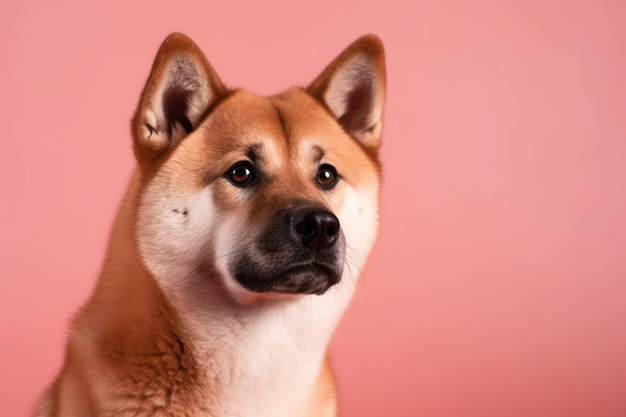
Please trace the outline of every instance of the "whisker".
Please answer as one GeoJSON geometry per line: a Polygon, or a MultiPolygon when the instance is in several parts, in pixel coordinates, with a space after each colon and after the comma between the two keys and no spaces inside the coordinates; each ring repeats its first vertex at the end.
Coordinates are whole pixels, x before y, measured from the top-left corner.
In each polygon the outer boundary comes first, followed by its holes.
{"type": "Polygon", "coordinates": [[[358,260],[359,257],[354,247],[348,244],[344,256],[344,264],[348,266],[350,279],[355,283],[357,279],[364,279],[365,274],[362,269],[358,260]],[[353,267],[356,271],[356,275],[353,269],[353,267]]]}

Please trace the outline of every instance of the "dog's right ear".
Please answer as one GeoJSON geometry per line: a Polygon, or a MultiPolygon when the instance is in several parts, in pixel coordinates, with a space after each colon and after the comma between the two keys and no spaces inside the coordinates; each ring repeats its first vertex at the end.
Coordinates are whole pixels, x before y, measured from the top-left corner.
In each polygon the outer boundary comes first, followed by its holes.
{"type": "Polygon", "coordinates": [[[211,105],[226,93],[226,89],[203,54],[194,42],[184,35],[175,33],[168,36],[161,45],[156,57],[148,80],[145,86],[132,122],[135,153],[138,159],[158,157],[194,130],[206,115],[211,105]]]}

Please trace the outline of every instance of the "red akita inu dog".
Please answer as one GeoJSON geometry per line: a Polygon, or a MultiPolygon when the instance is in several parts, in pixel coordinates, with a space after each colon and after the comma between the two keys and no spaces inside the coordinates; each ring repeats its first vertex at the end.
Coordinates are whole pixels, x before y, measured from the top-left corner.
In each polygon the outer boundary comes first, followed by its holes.
{"type": "Polygon", "coordinates": [[[327,345],[339,319],[354,292],[356,281],[376,236],[380,174],[378,155],[385,85],[383,47],[375,36],[365,36],[350,46],[307,88],[294,88],[272,97],[260,97],[247,91],[226,89],[197,46],[183,35],[173,34],[162,43],[132,122],[137,167],[116,218],[102,272],[93,295],[74,320],[62,372],[37,405],[35,416],[225,416],[258,417],[336,416],[335,384],[326,357],[327,345]]]}

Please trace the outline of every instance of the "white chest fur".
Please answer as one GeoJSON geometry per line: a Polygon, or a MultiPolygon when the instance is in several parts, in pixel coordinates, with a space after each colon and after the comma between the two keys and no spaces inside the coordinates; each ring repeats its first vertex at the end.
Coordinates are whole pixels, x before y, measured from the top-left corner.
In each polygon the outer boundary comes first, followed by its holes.
{"type": "Polygon", "coordinates": [[[322,296],[308,295],[295,300],[283,300],[269,301],[261,308],[247,309],[243,315],[239,312],[215,312],[209,321],[190,309],[182,314],[198,341],[199,361],[210,384],[219,384],[219,398],[209,398],[207,406],[211,413],[218,416],[265,417],[297,417],[311,396],[319,375],[331,335],[354,290],[353,280],[347,279],[322,296]]]}

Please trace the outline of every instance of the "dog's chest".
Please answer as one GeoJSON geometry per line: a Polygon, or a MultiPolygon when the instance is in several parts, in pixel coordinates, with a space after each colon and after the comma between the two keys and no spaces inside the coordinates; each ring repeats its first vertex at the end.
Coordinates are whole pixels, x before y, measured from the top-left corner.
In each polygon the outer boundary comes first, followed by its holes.
{"type": "MultiPolygon", "coordinates": [[[[224,317],[211,323],[189,320],[198,340],[198,362],[202,370],[203,386],[210,388],[211,396],[206,398],[207,416],[295,417],[308,415],[305,411],[317,384],[325,354],[326,345],[336,318],[327,316],[331,310],[325,304],[330,301],[321,298],[304,300],[300,307],[292,305],[286,309],[276,306],[247,319],[243,322],[224,317]]],[[[342,303],[339,297],[334,299],[334,303],[342,303]]]]}

